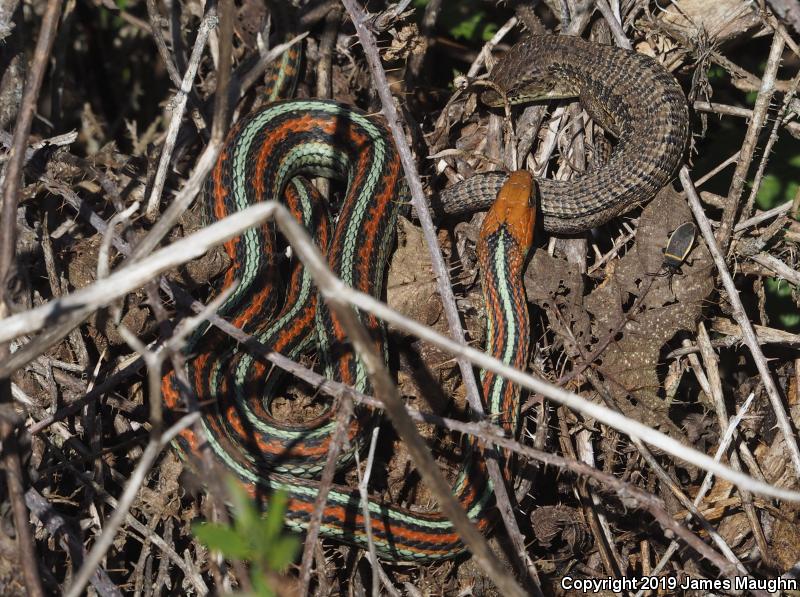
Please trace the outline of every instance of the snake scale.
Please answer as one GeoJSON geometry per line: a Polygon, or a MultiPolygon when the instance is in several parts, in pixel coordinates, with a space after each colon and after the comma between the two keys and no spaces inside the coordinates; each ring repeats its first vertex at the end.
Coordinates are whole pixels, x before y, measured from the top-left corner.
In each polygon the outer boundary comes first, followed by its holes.
{"type": "MultiPolygon", "coordinates": [[[[451,212],[493,206],[482,227],[478,249],[487,314],[487,350],[513,367],[526,368],[529,348],[529,320],[521,276],[535,217],[532,197],[539,186],[545,229],[572,233],[604,222],[638,202],[644,202],[669,181],[681,159],[688,129],[687,106],[676,80],[651,58],[570,38],[536,36],[515,45],[490,75],[512,103],[574,95],[619,140],[608,164],[569,181],[533,180],[528,173],[479,175],[446,192],[442,201],[451,212]]],[[[397,217],[408,212],[407,193],[398,155],[383,122],[347,105],[327,100],[277,101],[240,120],[231,130],[207,186],[209,218],[219,219],[254,202],[279,198],[315,236],[334,272],[350,287],[381,297],[385,271],[394,242],[397,217]],[[325,176],[343,181],[346,189],[335,219],[306,176],[325,176]]],[[[176,441],[180,454],[198,456],[203,446],[258,498],[280,489],[289,495],[286,524],[297,531],[306,528],[319,487],[315,478],[324,466],[336,421],[333,407],[307,422],[285,422],[272,411],[281,373],[213,329],[203,329],[188,340],[185,388],[174,371],[166,373],[161,384],[166,406],[180,412],[187,389],[202,407],[201,432],[186,429],[176,441]]],[[[270,225],[249,230],[224,245],[233,265],[218,285],[218,291],[240,282],[218,313],[275,351],[299,360],[313,347],[326,375],[369,394],[369,378],[336,317],[325,308],[302,264],[286,261],[270,225]],[[281,269],[288,276],[283,284],[275,278],[281,269]]],[[[419,512],[371,496],[368,505],[372,540],[380,558],[421,562],[457,556],[465,549],[450,521],[439,512],[419,512]]],[[[493,491],[475,438],[466,438],[461,464],[452,491],[479,528],[488,529],[493,491]]],[[[366,518],[357,490],[335,484],[328,494],[320,529],[322,536],[362,546],[367,545],[366,518]]],[[[484,408],[510,435],[516,433],[520,390],[502,378],[485,371],[481,376],[484,408]]],[[[346,430],[352,445],[337,462],[343,468],[351,464],[375,420],[370,412],[360,409],[346,430]]],[[[373,316],[359,315],[387,360],[385,330],[373,316]]],[[[500,101],[496,93],[484,92],[483,101],[495,105],[500,101]]]]}
{"type": "MultiPolygon", "coordinates": [[[[648,201],[671,180],[681,162],[688,139],[688,111],[685,95],[674,77],[655,58],[611,46],[597,45],[576,37],[549,35],[532,35],[514,46],[492,71],[489,80],[505,93],[511,105],[540,100],[577,97],[590,116],[618,140],[609,161],[604,165],[566,181],[538,178],[544,229],[558,233],[578,233],[600,225],[633,207],[648,201]]],[[[502,173],[483,173],[447,189],[441,195],[441,209],[449,215],[489,206],[507,177],[502,173]]],[[[493,106],[503,105],[502,98],[495,90],[482,93],[482,101],[493,106]]]]}

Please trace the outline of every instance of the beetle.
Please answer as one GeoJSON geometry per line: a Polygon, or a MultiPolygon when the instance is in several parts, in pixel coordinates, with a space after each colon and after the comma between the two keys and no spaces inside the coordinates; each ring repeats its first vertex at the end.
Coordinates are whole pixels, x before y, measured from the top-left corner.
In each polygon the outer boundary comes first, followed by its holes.
{"type": "Polygon", "coordinates": [[[681,266],[685,261],[694,243],[696,232],[696,225],[692,222],[686,222],[673,231],[664,250],[664,260],[661,267],[672,273],[679,271],[681,266]]]}
{"type": "Polygon", "coordinates": [[[677,227],[671,234],[669,238],[666,246],[663,250],[664,257],[659,272],[648,275],[663,277],[661,276],[671,276],[677,273],[681,273],[681,267],[686,261],[686,259],[693,246],[696,234],[696,225],[692,222],[687,222],[677,227]]]}

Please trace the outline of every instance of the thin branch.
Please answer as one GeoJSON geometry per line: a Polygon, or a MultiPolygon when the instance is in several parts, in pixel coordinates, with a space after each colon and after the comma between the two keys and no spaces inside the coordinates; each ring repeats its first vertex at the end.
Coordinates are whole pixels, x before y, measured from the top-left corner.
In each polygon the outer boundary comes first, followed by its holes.
{"type": "MultiPolygon", "coordinates": [[[[692,107],[697,111],[742,117],[748,119],[752,118],[753,114],[753,109],[711,102],[695,101],[692,107]]],[[[787,122],[784,127],[794,135],[800,134],[800,123],[796,122],[787,122]]]]}
{"type": "Polygon", "coordinates": [[[102,235],[102,239],[97,259],[97,273],[96,278],[101,279],[107,277],[111,271],[109,260],[110,251],[115,235],[114,230],[116,225],[123,222],[127,224],[134,213],[139,210],[140,203],[136,201],[124,210],[115,214],[109,221],[106,230],[102,235]]]}
{"type": "Polygon", "coordinates": [[[319,42],[318,58],[319,60],[316,69],[316,96],[320,98],[331,98],[333,93],[332,84],[332,60],[343,12],[342,7],[336,7],[326,14],[323,32],[319,42]]]}
{"type": "Polygon", "coordinates": [[[300,594],[307,595],[311,578],[311,570],[314,558],[314,547],[317,543],[328,494],[331,488],[337,469],[338,460],[348,438],[348,433],[353,413],[353,404],[350,399],[346,398],[339,401],[336,419],[336,427],[330,440],[324,468],[320,476],[318,490],[314,500],[313,510],[309,520],[304,546],[300,574],[301,589],[300,594]]]}
{"type": "Polygon", "coordinates": [[[757,336],[742,304],[740,296],[725,262],[725,258],[714,236],[710,223],[706,217],[688,170],[685,165],[680,171],[679,177],[688,199],[689,205],[699,226],[707,246],[713,258],[733,310],[733,316],[741,328],[743,338],[750,351],[770,400],[780,429],[785,441],[796,474],[800,475],[800,455],[795,434],[769,367],[758,343],[757,336]]]}
{"type": "Polygon", "coordinates": [[[769,56],[754,107],[753,112],[742,146],[741,153],[734,172],[728,194],[728,202],[723,211],[722,224],[719,232],[718,241],[723,253],[727,252],[739,206],[748,171],[754,155],[759,134],[765,123],[770,102],[775,89],[775,81],[784,45],[784,41],[782,36],[774,34],[769,56]]]}
{"type": "Polygon", "coordinates": [[[734,228],[734,232],[740,232],[757,225],[767,220],[781,215],[791,211],[793,202],[791,200],[783,203],[769,210],[758,213],[752,217],[738,223],[734,228]]]}
{"type": "Polygon", "coordinates": [[[696,186],[699,187],[712,178],[731,164],[737,161],[740,155],[740,150],[738,150],[730,156],[696,181],[696,186]]]}
{"type": "MultiPolygon", "coordinates": [[[[728,422],[729,418],[724,396],[722,381],[719,372],[719,360],[711,345],[710,339],[704,324],[700,322],[697,327],[697,344],[700,349],[708,376],[709,393],[712,399],[717,416],[719,428],[723,430],[728,422]]],[[[767,542],[750,494],[744,490],[740,490],[741,500],[747,517],[749,521],[758,547],[765,562],[769,565],[769,551],[767,547],[767,542]]],[[[743,470],[737,450],[730,452],[729,463],[736,470],[743,470]]]]}
{"type": "Polygon", "coordinates": [[[230,99],[228,92],[231,78],[232,58],[233,50],[232,45],[234,10],[233,0],[220,0],[219,61],[217,69],[217,85],[214,98],[214,118],[212,126],[211,144],[221,143],[227,131],[230,115],[230,99]]]}
{"type": "MultiPolygon", "coordinates": [[[[131,260],[137,260],[153,251],[174,226],[185,211],[189,208],[201,189],[213,167],[221,150],[223,141],[224,126],[219,124],[219,130],[223,131],[219,136],[212,134],[212,138],[197,161],[193,172],[168,207],[161,215],[147,235],[137,244],[131,256],[131,260]]],[[[306,36],[306,33],[270,50],[264,60],[267,63],[282,53],[289,47],[306,36]]]]}
{"type": "Polygon", "coordinates": [[[361,503],[360,502],[365,527],[368,549],[367,549],[369,561],[373,568],[372,583],[372,595],[378,595],[379,587],[378,583],[379,579],[378,569],[380,566],[378,559],[371,526],[371,515],[369,505],[369,483],[371,475],[380,427],[376,426],[372,431],[368,455],[363,476],[361,472],[359,451],[355,451],[356,471],[358,478],[358,487],[361,503]]]}
{"type": "Polygon", "coordinates": [[[16,215],[24,160],[33,119],[38,103],[38,98],[51,50],[56,34],[61,8],[61,0],[48,0],[31,63],[30,72],[22,98],[14,131],[10,155],[6,166],[2,197],[2,211],[0,217],[0,299],[6,302],[6,283],[14,261],[16,240],[16,215]]]}
{"type": "Polygon", "coordinates": [[[238,68],[236,73],[231,78],[228,96],[228,101],[234,102],[241,98],[250,87],[252,87],[263,74],[269,64],[277,57],[281,55],[290,47],[300,42],[308,36],[308,32],[304,32],[294,37],[288,41],[277,45],[264,54],[259,56],[258,60],[252,66],[248,65],[244,72],[239,72],[243,70],[244,63],[238,68]]]}
{"type": "Polygon", "coordinates": [[[482,66],[485,64],[488,70],[491,66],[489,61],[492,51],[516,24],[518,20],[516,16],[512,16],[502,25],[489,41],[484,44],[474,61],[471,64],[466,75],[469,79],[476,77],[482,66]]]}
{"type": "Polygon", "coordinates": [[[149,219],[154,220],[158,214],[158,210],[172,155],[178,135],[187,101],[202,58],[203,51],[210,32],[217,24],[216,8],[212,7],[208,11],[198,30],[188,66],[179,88],[171,102],[172,112],[155,177],[150,195],[147,204],[146,214],[149,219]]]}
{"type": "Polygon", "coordinates": [[[595,5],[601,13],[608,24],[614,38],[618,46],[631,51],[633,48],[630,40],[626,37],[621,24],[617,19],[617,17],[611,9],[606,0],[595,0],[595,5]]]}
{"type": "MultiPolygon", "coordinates": [[[[10,313],[10,300],[7,294],[7,284],[15,261],[17,232],[17,210],[22,174],[28,140],[45,72],[56,35],[61,9],[61,0],[48,0],[42,20],[30,68],[30,73],[25,85],[14,130],[10,155],[5,171],[0,216],[0,321],[10,313]]],[[[29,513],[24,500],[24,481],[12,403],[10,380],[3,377],[0,381],[0,401],[4,410],[0,419],[0,441],[2,445],[8,495],[12,508],[23,577],[28,595],[38,597],[44,594],[38,570],[38,560],[30,526],[29,513]]],[[[8,358],[11,349],[7,342],[0,342],[0,362],[8,358]]]]}
{"type": "Polygon", "coordinates": [[[749,217],[753,209],[757,193],[760,189],[766,167],[773,148],[778,139],[778,133],[781,126],[786,115],[790,113],[790,104],[794,99],[797,91],[797,87],[800,82],[800,72],[791,81],[789,90],[783,97],[782,104],[772,125],[769,137],[763,149],[756,172],[753,179],[751,190],[740,216],[741,219],[749,217]]]}
{"type": "Polygon", "coordinates": [[[779,259],[768,253],[762,252],[750,257],[751,260],[775,272],[779,277],[784,279],[796,286],[800,286],[800,272],[790,267],[785,263],[779,259]]]}
{"type": "Polygon", "coordinates": [[[264,202],[235,213],[172,244],[159,250],[148,257],[114,272],[109,277],[95,282],[68,295],[6,319],[0,331],[0,342],[5,342],[19,336],[40,330],[58,321],[66,314],[79,313],[84,315],[106,306],[112,301],[145,284],[159,274],[198,257],[213,247],[272,217],[276,203],[264,202]]]}
{"type": "MultiPolygon", "coordinates": [[[[56,262],[51,240],[50,234],[47,228],[47,221],[46,217],[42,227],[41,240],[42,251],[50,285],[52,297],[59,297],[63,294],[62,287],[62,279],[57,271],[56,262]]],[[[88,351],[79,330],[72,330],[69,334],[70,344],[75,352],[78,367],[77,370],[81,372],[85,370],[90,360],[88,351]]]]}
{"type": "Polygon", "coordinates": [[[181,77],[167,46],[161,27],[161,22],[163,18],[159,12],[156,0],[147,0],[146,3],[150,25],[150,31],[163,62],[166,68],[173,85],[177,87],[181,87],[181,77]]]}
{"type": "MultiPolygon", "coordinates": [[[[579,499],[590,529],[594,537],[600,557],[607,574],[614,577],[621,577],[625,571],[620,569],[620,558],[614,546],[614,541],[607,520],[596,508],[598,500],[593,491],[586,483],[578,483],[574,490],[579,499]]],[[[584,462],[596,469],[594,461],[589,459],[591,453],[586,448],[589,441],[589,431],[585,429],[578,433],[577,441],[581,443],[577,446],[581,449],[581,459],[576,455],[576,451],[572,441],[572,435],[567,427],[566,415],[569,411],[561,406],[558,410],[558,420],[560,431],[560,444],[566,457],[584,462]]]]}
{"type": "MultiPolygon", "coordinates": [[[[20,458],[20,447],[17,435],[18,429],[22,427],[21,422],[14,417],[10,416],[11,412],[3,412],[0,418],[0,438],[2,438],[3,458],[8,499],[11,503],[13,514],[19,552],[19,563],[22,568],[27,594],[36,597],[44,595],[39,576],[38,563],[34,541],[30,526],[29,513],[24,500],[24,476],[20,458]]],[[[8,379],[2,380],[3,386],[11,386],[8,379]]],[[[5,400],[3,406],[11,407],[11,400],[5,400]]],[[[5,390],[1,390],[5,395],[5,390]]]]}

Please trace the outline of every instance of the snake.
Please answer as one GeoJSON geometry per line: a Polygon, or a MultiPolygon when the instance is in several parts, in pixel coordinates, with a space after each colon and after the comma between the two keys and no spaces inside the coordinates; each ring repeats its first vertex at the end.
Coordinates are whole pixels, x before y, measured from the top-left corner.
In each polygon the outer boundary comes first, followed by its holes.
{"type": "MultiPolygon", "coordinates": [[[[578,37],[554,35],[530,35],[511,48],[491,72],[489,80],[494,88],[481,93],[482,102],[492,106],[567,98],[578,98],[582,106],[593,119],[617,139],[609,160],[600,167],[575,175],[569,181],[538,178],[542,227],[549,232],[565,234],[579,233],[601,225],[636,206],[648,201],[673,178],[685,152],[689,131],[688,107],[684,93],[675,78],[653,57],[615,47],[591,43],[578,37]]],[[[508,176],[504,173],[490,172],[477,175],[444,190],[437,208],[444,214],[455,214],[488,208],[508,176]]]]}
{"type": "MultiPolygon", "coordinates": [[[[676,170],[688,130],[686,108],[678,83],[655,60],[627,51],[594,46],[576,38],[536,37],[519,42],[493,70],[494,90],[482,93],[485,104],[574,96],[619,139],[608,165],[570,181],[535,179],[527,172],[479,174],[446,191],[442,199],[450,213],[489,207],[476,245],[486,312],[486,351],[510,365],[524,370],[529,358],[529,316],[521,277],[539,206],[546,229],[562,232],[586,230],[651,197],[676,170]]],[[[206,187],[208,219],[216,220],[256,202],[278,198],[313,235],[333,271],[346,285],[380,299],[400,217],[409,214],[408,194],[399,157],[384,121],[338,101],[314,99],[278,100],[239,120],[229,133],[206,187]],[[342,182],[344,191],[335,216],[308,179],[319,175],[342,182]]],[[[240,480],[254,498],[265,499],[275,490],[287,493],[286,526],[301,532],[308,527],[336,421],[335,408],[327,407],[311,421],[287,422],[273,412],[283,374],[209,326],[189,337],[184,375],[169,370],[162,379],[162,393],[168,410],[185,411],[186,395],[194,398],[202,411],[199,427],[184,430],[175,441],[178,453],[189,460],[207,452],[240,480]]],[[[302,264],[287,260],[271,224],[249,229],[223,245],[232,265],[221,278],[216,291],[233,288],[217,313],[273,350],[297,361],[313,350],[325,375],[369,395],[370,379],[336,316],[325,307],[302,264]]],[[[466,550],[453,525],[441,512],[411,510],[372,495],[364,506],[356,489],[333,484],[322,512],[320,536],[366,548],[371,543],[380,558],[393,561],[426,562],[459,556],[466,550]],[[363,508],[369,510],[369,534],[363,508]]],[[[464,439],[462,463],[453,482],[453,493],[480,530],[489,530],[494,492],[476,438],[464,439]]],[[[485,370],[481,374],[482,398],[487,415],[512,437],[518,429],[520,388],[485,370]]],[[[350,447],[336,461],[341,469],[351,467],[377,417],[367,409],[357,409],[346,430],[350,447]]],[[[374,343],[388,361],[386,330],[374,316],[358,313],[374,343]]],[[[508,459],[503,474],[512,475],[508,459]]]]}

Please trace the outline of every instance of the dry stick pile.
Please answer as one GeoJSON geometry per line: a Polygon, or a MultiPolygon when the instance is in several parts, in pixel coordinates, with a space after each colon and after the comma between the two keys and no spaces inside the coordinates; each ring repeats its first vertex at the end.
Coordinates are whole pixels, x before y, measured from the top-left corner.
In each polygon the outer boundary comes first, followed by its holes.
{"type": "MultiPolygon", "coordinates": [[[[504,371],[528,390],[526,432],[519,441],[497,437],[489,423],[463,423],[463,414],[478,399],[472,366],[497,367],[470,346],[482,346],[483,322],[473,244],[482,216],[437,230],[423,212],[426,196],[476,171],[520,166],[559,179],[590,168],[608,152],[608,140],[576,103],[516,110],[513,121],[479,107],[466,85],[491,68],[492,54],[521,33],[513,13],[487,44],[465,46],[446,38],[449,4],[430,0],[415,22],[402,3],[367,16],[357,1],[302,2],[287,37],[286,17],[253,0],[205,8],[196,3],[65,4],[36,0],[27,8],[12,0],[0,4],[0,144],[4,148],[0,248],[0,423],[8,520],[0,534],[0,593],[82,593],[89,584],[99,595],[219,592],[231,587],[253,589],[246,562],[219,560],[194,539],[190,525],[198,519],[228,520],[227,491],[211,464],[191,474],[166,446],[181,428],[197,424],[198,412],[166,417],[159,396],[163,368],[182,369],[184,340],[204,318],[303,382],[274,408],[314,414],[329,396],[390,411],[394,425],[382,427],[383,446],[359,471],[371,473],[370,491],[390,501],[428,508],[432,476],[457,468],[460,435],[467,432],[518,454],[518,495],[497,494],[501,520],[487,547],[479,537],[470,549],[483,555],[426,568],[387,566],[351,548],[310,540],[296,570],[266,579],[279,593],[333,594],[366,586],[392,594],[473,590],[515,594],[557,591],[565,574],[582,579],[662,575],[670,581],[794,578],[800,552],[795,495],[800,462],[797,440],[800,336],[770,324],[768,287],[776,277],[792,293],[784,312],[796,309],[799,196],[766,212],[756,210],[756,195],[780,152],[775,143],[797,134],[798,13],[784,0],[773,0],[762,13],[743,0],[720,1],[676,0],[665,10],[645,0],[548,2],[536,10],[547,27],[654,54],[682,81],[693,109],[693,146],[678,182],[641,209],[581,238],[541,240],[525,275],[535,343],[529,374],[504,371]],[[263,204],[206,227],[199,194],[230,123],[260,104],[264,72],[273,59],[304,38],[305,65],[298,94],[339,99],[385,115],[401,153],[421,225],[404,221],[388,280],[387,302],[395,311],[339,287],[324,268],[314,268],[315,281],[330,300],[376,313],[390,322],[398,372],[374,384],[376,397],[363,396],[273,352],[216,316],[208,287],[229,265],[219,243],[256,223],[273,219],[301,258],[314,259],[307,240],[276,205],[263,204]],[[698,225],[698,239],[678,273],[661,276],[664,249],[672,231],[687,220],[698,225]],[[467,72],[450,96],[443,90],[454,68],[467,72]],[[409,456],[432,449],[438,468],[409,456]],[[406,411],[430,442],[401,421],[406,411]],[[725,130],[735,132],[735,146],[718,140],[725,130]]],[[[494,8],[476,1],[471,10],[494,8]]]]}

